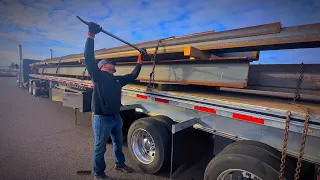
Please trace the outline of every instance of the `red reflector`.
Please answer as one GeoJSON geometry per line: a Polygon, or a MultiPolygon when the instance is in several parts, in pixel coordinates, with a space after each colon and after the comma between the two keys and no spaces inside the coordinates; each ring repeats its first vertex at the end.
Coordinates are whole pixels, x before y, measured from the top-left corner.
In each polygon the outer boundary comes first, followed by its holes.
{"type": "Polygon", "coordinates": [[[71,84],[73,84],[73,82],[68,82],[71,84]]]}
{"type": "Polygon", "coordinates": [[[84,87],[88,87],[88,84],[84,84],[84,87]]]}
{"type": "Polygon", "coordinates": [[[91,84],[90,88],[94,88],[93,84],[92,86],[91,84]]]}
{"type": "Polygon", "coordinates": [[[139,98],[144,99],[148,99],[148,97],[144,95],[141,95],[137,94],[136,97],[139,98]]]}
{"type": "Polygon", "coordinates": [[[234,114],[233,112],[232,117],[236,119],[250,122],[260,124],[264,124],[264,119],[254,117],[246,115],[239,114],[235,113],[234,114]]]}
{"type": "Polygon", "coordinates": [[[34,88],[37,90],[40,90],[40,88],[38,87],[34,88]]]}
{"type": "Polygon", "coordinates": [[[155,98],[155,101],[158,102],[164,103],[168,104],[169,102],[169,100],[159,98],[155,98]]]}
{"type": "Polygon", "coordinates": [[[45,90],[45,88],[43,87],[41,87],[41,90],[45,90]]]}
{"type": "Polygon", "coordinates": [[[216,114],[216,110],[212,108],[203,107],[199,106],[194,106],[194,110],[198,110],[199,111],[208,113],[212,114],[216,114]]]}
{"type": "Polygon", "coordinates": [[[76,85],[78,85],[78,83],[73,83],[76,85]]]}

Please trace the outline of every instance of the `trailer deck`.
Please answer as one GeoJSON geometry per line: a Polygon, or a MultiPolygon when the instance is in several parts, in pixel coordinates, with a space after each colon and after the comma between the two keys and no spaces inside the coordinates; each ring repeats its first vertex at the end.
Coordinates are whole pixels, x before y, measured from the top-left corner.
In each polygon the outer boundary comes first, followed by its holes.
{"type": "MultiPolygon", "coordinates": [[[[285,99],[268,97],[266,96],[250,95],[238,93],[226,92],[212,89],[211,91],[206,90],[202,90],[199,88],[196,90],[185,90],[184,92],[174,91],[166,91],[161,93],[169,94],[178,97],[192,97],[195,99],[213,101],[215,101],[232,106],[241,106],[249,108],[258,109],[266,109],[264,110],[273,109],[277,109],[285,111],[289,110],[303,115],[304,113],[303,109],[295,105],[291,104],[291,100],[285,99]]],[[[314,103],[305,101],[300,101],[295,103],[301,105],[302,105],[308,108],[312,113],[314,119],[320,123],[320,106],[318,103],[314,103]]],[[[130,89],[143,90],[147,89],[145,85],[134,84],[130,84],[126,86],[125,85],[124,89],[130,89]]]]}

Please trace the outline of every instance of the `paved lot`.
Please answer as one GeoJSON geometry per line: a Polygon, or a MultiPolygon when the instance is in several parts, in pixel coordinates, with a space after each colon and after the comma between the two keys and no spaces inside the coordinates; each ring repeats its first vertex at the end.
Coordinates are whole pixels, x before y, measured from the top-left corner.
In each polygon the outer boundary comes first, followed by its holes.
{"type": "MultiPolygon", "coordinates": [[[[28,94],[28,91],[17,87],[15,78],[1,77],[0,81],[0,175],[1,179],[24,180],[50,179],[54,180],[79,179],[93,179],[92,175],[77,175],[77,170],[91,170],[91,160],[93,148],[93,136],[90,121],[90,114],[83,114],[79,113],[78,125],[74,125],[74,114],[73,109],[64,107],[58,102],[54,102],[46,98],[36,98],[28,94]]],[[[111,150],[111,145],[108,145],[106,154],[108,175],[116,179],[122,180],[137,179],[164,180],[169,179],[169,173],[165,173],[153,175],[145,174],[134,164],[129,155],[128,150],[125,144],[124,151],[127,158],[127,164],[133,167],[137,172],[127,175],[113,171],[113,158],[111,150]]],[[[184,171],[174,179],[185,180],[197,180],[203,179],[203,172],[207,161],[197,163],[197,164],[184,171]]]]}

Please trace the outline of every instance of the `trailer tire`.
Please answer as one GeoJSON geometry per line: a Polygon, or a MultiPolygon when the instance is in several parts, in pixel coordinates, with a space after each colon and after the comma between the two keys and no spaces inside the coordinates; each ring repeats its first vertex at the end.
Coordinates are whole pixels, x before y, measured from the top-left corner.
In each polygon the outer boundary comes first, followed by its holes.
{"type": "Polygon", "coordinates": [[[39,91],[37,89],[37,85],[36,81],[33,81],[32,83],[33,95],[32,93],[33,96],[38,97],[39,95],[39,91]]]}
{"type": "MultiPolygon", "coordinates": [[[[237,145],[231,146],[227,146],[222,152],[217,155],[218,156],[229,154],[248,156],[260,161],[259,163],[255,164],[248,164],[248,166],[253,166],[253,167],[260,163],[265,164],[272,169],[277,173],[277,176],[279,176],[280,165],[281,161],[273,154],[259,147],[250,145],[243,144],[239,144],[237,145]]],[[[294,173],[287,167],[285,169],[285,175],[284,175],[286,179],[293,179],[293,177],[294,173]]],[[[261,167],[257,167],[258,170],[261,167]]]]}
{"type": "MultiPolygon", "coordinates": [[[[235,147],[233,146],[241,145],[252,146],[260,148],[272,154],[273,155],[280,161],[282,156],[281,152],[271,146],[264,143],[258,142],[259,141],[247,140],[242,140],[234,142],[233,143],[229,145],[224,149],[235,147]]],[[[286,165],[287,166],[284,168],[288,168],[289,171],[293,173],[295,172],[295,169],[294,164],[286,155],[286,161],[285,159],[286,165]]]]}
{"type": "Polygon", "coordinates": [[[52,81],[48,81],[47,88],[48,86],[48,96],[51,100],[52,98],[52,81]]]}
{"type": "Polygon", "coordinates": [[[225,180],[224,176],[228,175],[228,173],[233,173],[232,176],[236,174],[236,176],[243,176],[242,173],[244,173],[248,178],[248,176],[252,177],[252,180],[265,180],[278,179],[278,172],[263,161],[250,156],[239,154],[223,154],[217,156],[211,160],[206,169],[204,176],[204,180],[225,180]],[[256,176],[258,178],[253,178],[256,176]]]}
{"type": "Polygon", "coordinates": [[[31,95],[33,95],[33,92],[32,81],[29,81],[28,86],[28,90],[31,95]]]}
{"type": "Polygon", "coordinates": [[[149,173],[155,173],[165,169],[169,167],[170,153],[170,145],[171,143],[169,134],[163,122],[161,122],[151,117],[145,117],[147,118],[142,118],[133,122],[130,127],[128,132],[127,139],[129,150],[131,155],[138,164],[139,168],[144,172],[149,173]],[[154,144],[153,150],[149,151],[149,156],[144,154],[142,149],[148,149],[144,146],[150,146],[147,144],[154,144]],[[139,137],[139,133],[143,134],[143,138],[140,138],[140,142],[137,137],[139,137]],[[144,147],[139,147],[139,141],[142,145],[140,145],[144,147]]]}

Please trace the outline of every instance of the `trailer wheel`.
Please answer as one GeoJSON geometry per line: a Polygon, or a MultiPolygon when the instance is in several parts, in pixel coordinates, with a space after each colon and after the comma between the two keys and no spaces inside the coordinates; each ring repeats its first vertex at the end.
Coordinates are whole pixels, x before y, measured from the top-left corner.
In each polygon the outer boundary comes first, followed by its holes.
{"type": "Polygon", "coordinates": [[[48,81],[47,88],[48,86],[48,95],[51,100],[52,98],[52,87],[53,89],[52,81],[48,81]]]}
{"type": "Polygon", "coordinates": [[[33,84],[32,86],[32,81],[29,81],[28,86],[28,90],[31,95],[33,95],[33,86],[32,88],[33,84]]]}
{"type": "MultiPolygon", "coordinates": [[[[211,161],[207,167],[205,173],[205,180],[217,179],[221,180],[228,179],[239,179],[244,178],[256,180],[256,179],[263,180],[274,179],[278,179],[279,177],[280,161],[274,155],[267,151],[255,146],[239,144],[234,146],[228,146],[211,161]]],[[[285,172],[285,179],[293,179],[293,174],[286,167],[285,172]]]]}
{"type": "Polygon", "coordinates": [[[169,133],[172,133],[172,125],[177,123],[170,118],[166,116],[162,115],[156,115],[158,116],[154,116],[154,118],[164,123],[164,124],[166,128],[169,133]]]}
{"type": "Polygon", "coordinates": [[[147,173],[155,173],[164,169],[169,166],[170,152],[170,137],[168,132],[164,124],[155,119],[151,117],[145,117],[147,118],[142,118],[132,123],[130,127],[128,132],[127,139],[129,150],[131,155],[138,164],[141,170],[147,173]]]}
{"type": "MultiPolygon", "coordinates": [[[[264,143],[258,142],[259,141],[247,140],[240,140],[242,141],[237,141],[227,146],[225,149],[231,148],[238,145],[251,146],[257,147],[268,152],[273,155],[281,162],[281,158],[282,156],[281,152],[271,146],[264,143]]],[[[286,167],[284,168],[288,168],[288,172],[289,171],[292,173],[296,172],[295,171],[294,163],[287,157],[289,156],[287,156],[285,161],[286,163],[286,167]]],[[[223,154],[223,151],[222,152],[223,154]]]]}
{"type": "Polygon", "coordinates": [[[277,171],[272,168],[262,161],[258,159],[249,156],[238,154],[222,154],[224,155],[219,155],[212,160],[208,165],[205,171],[204,180],[231,180],[240,179],[265,180],[278,179],[278,175],[277,171]]]}
{"type": "Polygon", "coordinates": [[[39,90],[37,90],[37,86],[35,85],[37,85],[35,81],[33,81],[32,84],[32,91],[33,91],[32,95],[36,97],[40,96],[39,95],[39,90]]]}

